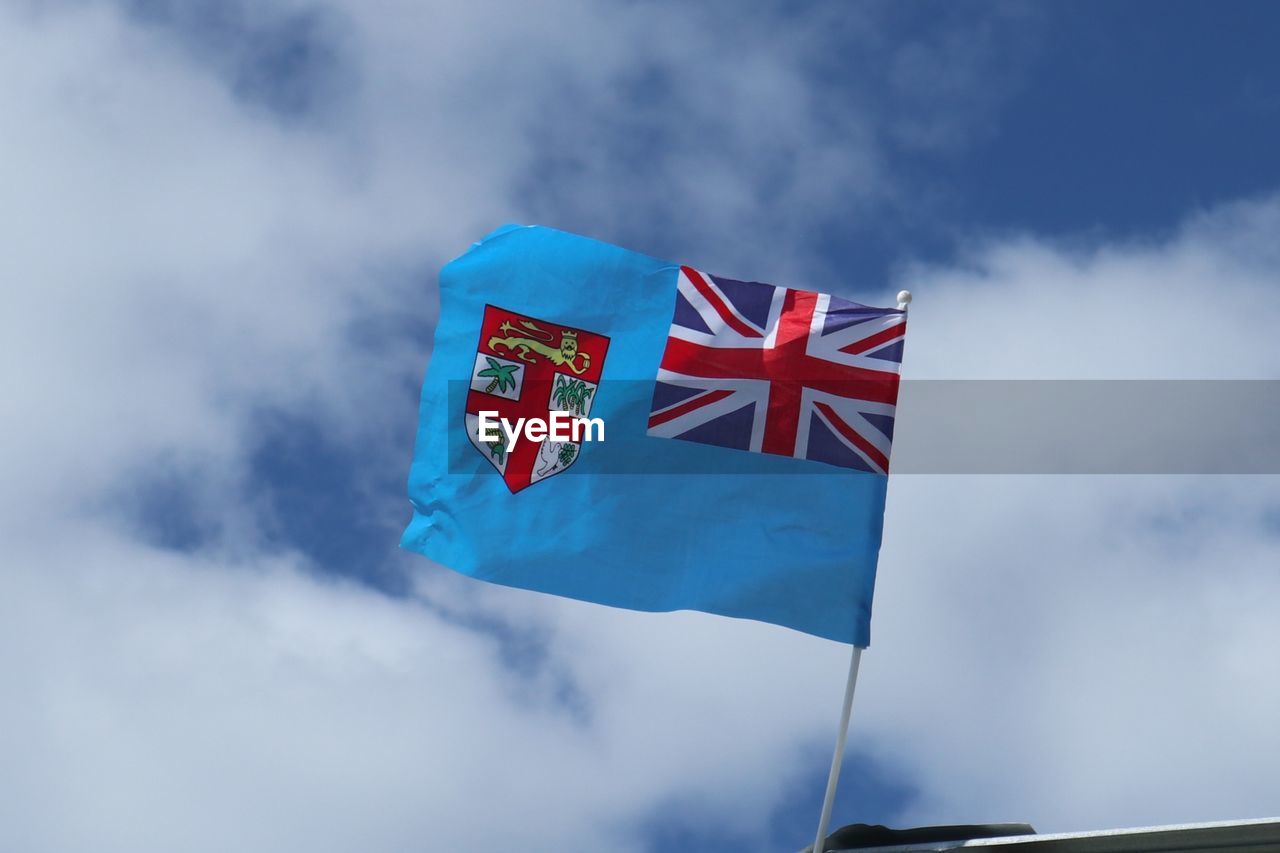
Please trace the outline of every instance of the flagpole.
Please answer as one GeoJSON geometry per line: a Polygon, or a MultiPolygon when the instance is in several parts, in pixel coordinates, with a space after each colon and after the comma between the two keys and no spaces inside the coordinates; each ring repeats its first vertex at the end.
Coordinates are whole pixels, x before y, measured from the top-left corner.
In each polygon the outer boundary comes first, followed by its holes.
{"type": "MultiPolygon", "coordinates": [[[[852,705],[863,648],[855,645],[852,650],[835,750],[829,775],[816,837],[812,849],[812,853],[825,853],[824,845],[828,832],[834,802],[834,798],[847,741],[852,705]]],[[[898,293],[898,308],[906,315],[913,296],[909,291],[903,290],[898,293]]]]}
{"type": "Polygon", "coordinates": [[[853,646],[839,729],[816,838],[812,850],[816,853],[822,853],[828,831],[838,779],[845,750],[853,700],[863,647],[853,646]]]}

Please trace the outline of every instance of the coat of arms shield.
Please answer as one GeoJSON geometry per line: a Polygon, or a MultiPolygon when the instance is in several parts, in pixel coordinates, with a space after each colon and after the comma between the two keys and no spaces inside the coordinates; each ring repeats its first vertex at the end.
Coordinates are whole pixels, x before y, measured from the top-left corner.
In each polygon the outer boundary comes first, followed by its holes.
{"type": "Polygon", "coordinates": [[[582,438],[562,440],[550,436],[534,442],[521,435],[513,443],[503,430],[494,426],[486,439],[480,435],[480,412],[489,413],[490,423],[499,418],[513,428],[521,419],[551,421],[553,411],[575,418],[586,418],[595,399],[610,338],[562,324],[533,318],[488,304],[485,309],[465,407],[465,426],[468,438],[485,459],[498,471],[513,494],[533,484],[564,472],[577,460],[582,448],[582,438]]]}

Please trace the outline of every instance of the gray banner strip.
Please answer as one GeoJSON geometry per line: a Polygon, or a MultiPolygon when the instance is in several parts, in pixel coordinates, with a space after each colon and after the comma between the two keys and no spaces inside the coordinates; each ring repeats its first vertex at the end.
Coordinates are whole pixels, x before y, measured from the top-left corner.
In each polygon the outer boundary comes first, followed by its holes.
{"type": "Polygon", "coordinates": [[[905,381],[900,392],[892,460],[893,473],[1110,474],[1280,474],[1280,380],[1117,380],[935,381],[905,381]]]}
{"type": "MultiPolygon", "coordinates": [[[[901,384],[891,460],[893,474],[1280,474],[1280,380],[910,380],[901,384]]],[[[660,453],[645,447],[641,466],[584,448],[582,460],[565,474],[612,473],[799,473],[832,474],[841,470],[823,464],[762,466],[744,452],[660,453]]],[[[654,383],[638,381],[605,381],[598,390],[597,399],[614,398],[632,412],[646,411],[654,383]]],[[[461,427],[468,383],[450,383],[450,405],[461,427]]],[[[473,460],[457,465],[455,473],[483,472],[478,452],[473,460]]],[[[451,441],[467,441],[460,429],[451,431],[451,441]]],[[[596,406],[593,416],[615,407],[596,406]]],[[[660,439],[640,439],[647,445],[660,439]]]]}

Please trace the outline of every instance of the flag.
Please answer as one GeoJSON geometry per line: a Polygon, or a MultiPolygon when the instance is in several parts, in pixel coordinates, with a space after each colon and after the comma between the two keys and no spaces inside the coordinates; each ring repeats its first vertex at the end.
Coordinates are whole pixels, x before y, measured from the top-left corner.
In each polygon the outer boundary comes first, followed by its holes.
{"type": "Polygon", "coordinates": [[[641,611],[693,610],[764,621],[859,646],[868,645],[871,605],[881,534],[906,314],[807,290],[729,279],[548,228],[507,225],[487,236],[440,272],[440,318],[421,399],[419,428],[408,487],[414,514],[400,544],[450,568],[486,581],[641,611]]]}
{"type": "Polygon", "coordinates": [[[898,309],[875,309],[828,295],[718,277],[681,266],[677,280],[674,315],[656,381],[648,435],[674,437],[715,445],[815,460],[886,474],[906,319],[898,309]]]}

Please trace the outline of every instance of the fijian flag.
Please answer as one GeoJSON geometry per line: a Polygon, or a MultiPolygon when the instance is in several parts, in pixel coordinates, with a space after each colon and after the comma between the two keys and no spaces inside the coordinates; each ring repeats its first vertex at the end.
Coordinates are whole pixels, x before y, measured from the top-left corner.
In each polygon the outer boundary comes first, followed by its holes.
{"type": "Polygon", "coordinates": [[[859,646],[868,645],[906,315],[899,310],[870,308],[824,294],[710,276],[678,264],[545,227],[508,226],[491,233],[440,273],[440,315],[420,406],[420,421],[408,491],[415,511],[401,544],[439,563],[484,581],[644,611],[693,610],[764,621],[859,646]],[[479,413],[491,409],[506,419],[582,415],[607,424],[608,441],[577,442],[523,437],[517,446],[476,432],[479,413]]]}
{"type": "Polygon", "coordinates": [[[657,378],[648,423],[648,434],[755,452],[778,454],[883,474],[888,472],[906,320],[904,311],[869,307],[830,295],[708,275],[686,266],[679,269],[674,315],[657,378]]]}

